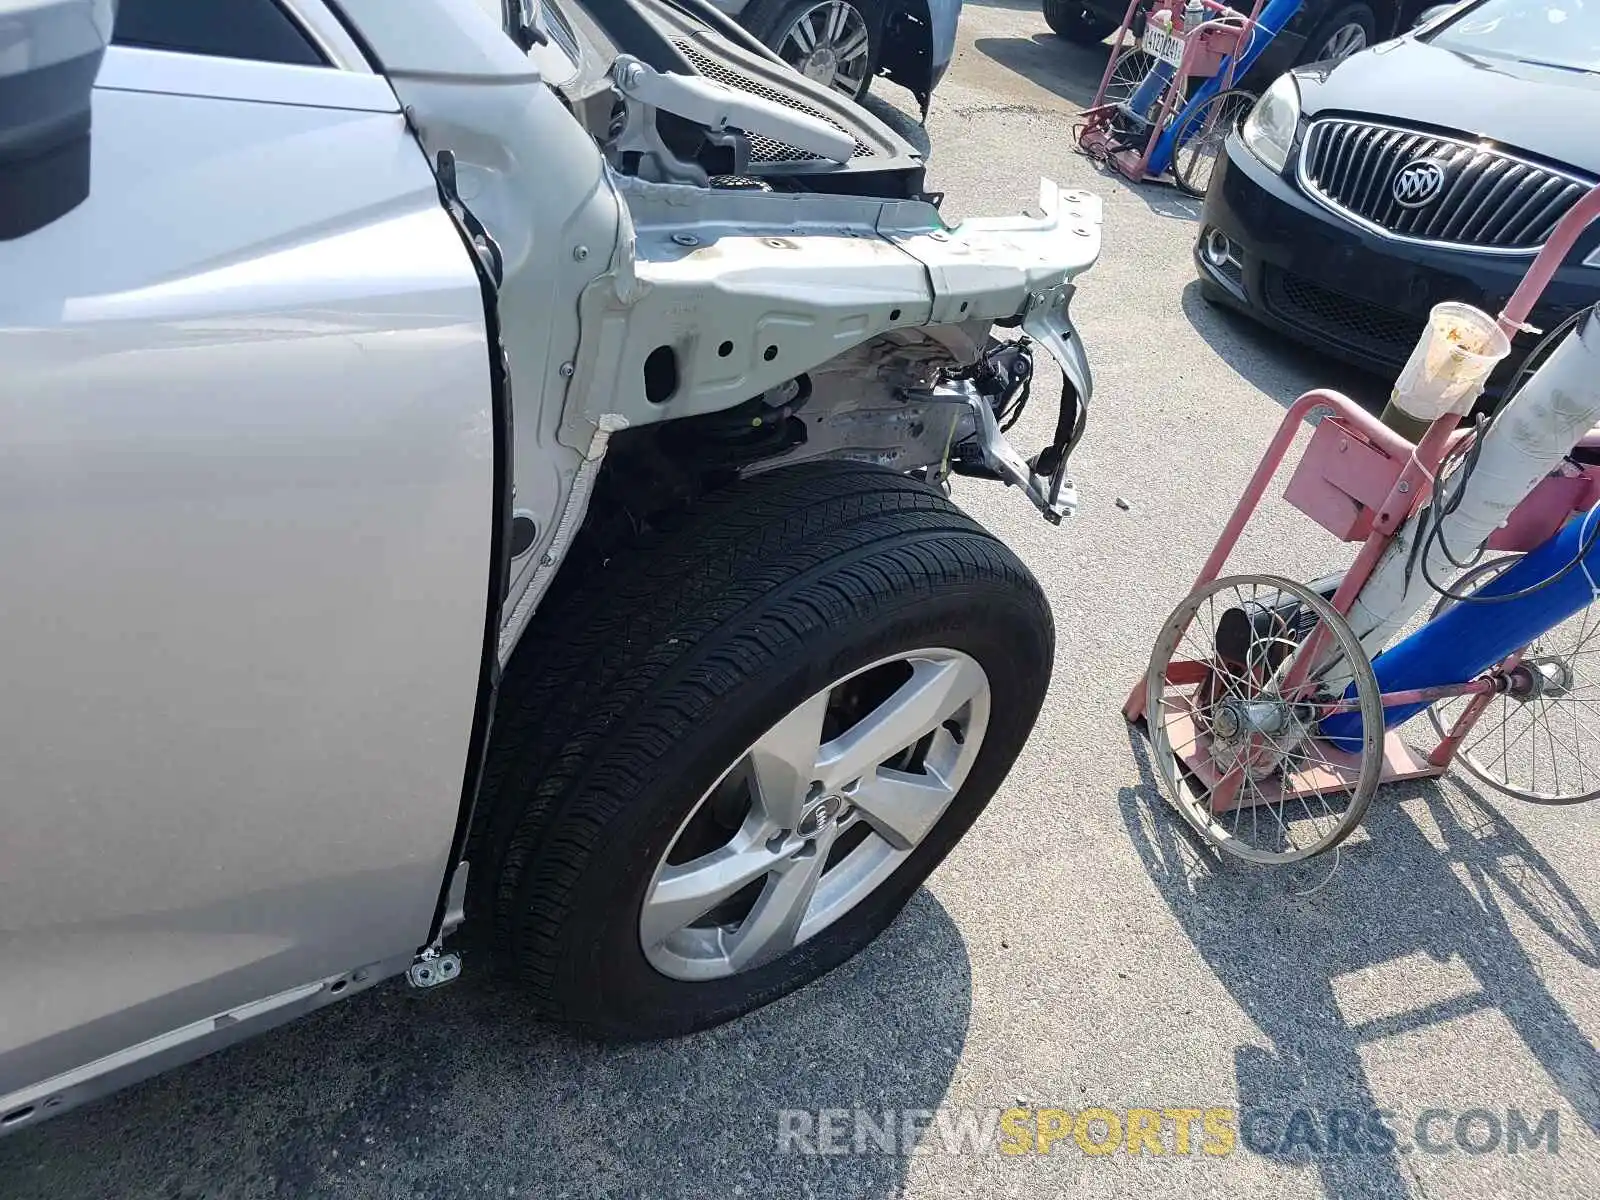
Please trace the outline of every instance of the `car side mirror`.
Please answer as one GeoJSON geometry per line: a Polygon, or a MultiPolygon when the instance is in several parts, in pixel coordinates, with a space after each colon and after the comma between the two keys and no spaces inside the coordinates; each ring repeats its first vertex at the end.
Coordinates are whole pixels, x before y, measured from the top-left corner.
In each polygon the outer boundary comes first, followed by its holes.
{"type": "Polygon", "coordinates": [[[115,22],[116,0],[0,0],[0,240],[18,238],[50,223],[83,202],[90,190],[90,137],[92,89],[115,22]]]}
{"type": "Polygon", "coordinates": [[[1438,18],[1449,12],[1457,6],[1455,3],[1430,6],[1422,11],[1413,23],[1412,29],[1420,28],[1429,24],[1438,18]]]}

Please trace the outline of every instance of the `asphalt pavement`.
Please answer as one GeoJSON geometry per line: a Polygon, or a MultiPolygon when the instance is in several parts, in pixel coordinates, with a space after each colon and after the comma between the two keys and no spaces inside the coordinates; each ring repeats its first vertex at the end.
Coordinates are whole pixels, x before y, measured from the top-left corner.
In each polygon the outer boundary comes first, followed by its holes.
{"type": "MultiPolygon", "coordinates": [[[[884,937],[830,977],[746,1019],[691,1039],[616,1048],[588,1043],[526,1019],[516,1000],[473,975],[429,995],[390,985],[0,1143],[0,1197],[921,1197],[1587,1197],[1600,1192],[1600,939],[1596,809],[1535,809],[1453,779],[1388,788],[1338,859],[1278,872],[1216,862],[1180,830],[1118,710],[1160,623],[1185,592],[1287,402],[1316,383],[1378,400],[1385,387],[1204,304],[1188,258],[1199,206],[1168,188],[1126,186],[1073,152],[1072,123],[1096,84],[1105,54],[1050,37],[1034,0],[968,1],[958,57],[932,108],[932,180],[955,215],[1018,210],[1034,202],[1041,173],[1104,197],[1104,252],[1073,303],[1097,378],[1091,427],[1074,464],[1083,508],[1058,529],[991,484],[959,486],[957,497],[1019,550],[1052,596],[1059,633],[1054,685],[1031,743],[985,816],[884,937]],[[1130,1152],[1131,1109],[1155,1110],[1165,1133],[1130,1152]],[[1390,1138],[1342,1136],[1338,1111],[1391,1130],[1390,1138]],[[1174,1110],[1197,1109],[1186,1154],[1176,1140],[1174,1110]]],[[[1235,566],[1308,579],[1342,564],[1348,552],[1279,503],[1253,526],[1235,566]]],[[[1054,417],[1036,404],[1018,435],[1041,443],[1054,417]]]]}

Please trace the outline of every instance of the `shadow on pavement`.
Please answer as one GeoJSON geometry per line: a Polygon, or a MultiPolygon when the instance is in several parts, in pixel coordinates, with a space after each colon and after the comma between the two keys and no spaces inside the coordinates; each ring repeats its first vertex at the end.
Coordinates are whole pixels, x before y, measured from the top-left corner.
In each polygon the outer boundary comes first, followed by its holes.
{"type": "Polygon", "coordinates": [[[826,1157],[778,1152],[779,1110],[936,1108],[944,1096],[966,1038],[971,1006],[971,971],[962,936],[933,895],[923,889],[877,943],[821,981],[757,1013],[702,1035],[664,1042],[601,1046],[528,1020],[517,995],[466,974],[447,990],[422,994],[391,984],[0,1143],[0,1192],[10,1200],[38,1197],[475,1196],[732,1196],[755,1194],[885,1197],[900,1193],[908,1157],[874,1152],[826,1157]]]}
{"type": "Polygon", "coordinates": [[[1345,394],[1374,413],[1382,411],[1393,379],[1369,373],[1297,342],[1225,306],[1205,300],[1199,279],[1191,279],[1181,293],[1181,309],[1195,331],[1237,374],[1287,409],[1300,394],[1313,387],[1325,387],[1345,394]]]}
{"type": "MultiPolygon", "coordinates": [[[[1396,788],[1379,794],[1365,822],[1371,839],[1345,844],[1333,882],[1309,896],[1296,897],[1327,879],[1331,855],[1299,868],[1254,868],[1217,860],[1162,798],[1142,736],[1130,733],[1141,780],[1118,795],[1123,819],[1144,867],[1209,967],[1271,1043],[1269,1048],[1243,1044],[1234,1050],[1239,1107],[1271,1113],[1254,1131],[1241,1127],[1241,1142],[1268,1158],[1314,1164],[1329,1200],[1408,1195],[1414,1190],[1400,1151],[1365,1142],[1365,1153],[1328,1148],[1331,1109],[1366,1115],[1388,1106],[1373,1091],[1361,1057],[1364,1046],[1436,1027],[1456,1017],[1491,1009],[1509,1021],[1578,1118],[1592,1131],[1600,1131],[1600,1055],[1564,1009],[1553,999],[1508,922],[1499,897],[1505,896],[1543,931],[1584,965],[1600,965],[1600,928],[1573,891],[1527,841],[1472,789],[1461,787],[1465,800],[1451,800],[1433,783],[1419,785],[1444,848],[1440,849],[1393,800],[1396,788]],[[1334,983],[1340,976],[1421,953],[1435,962],[1463,964],[1475,978],[1478,991],[1353,1024],[1336,1001],[1334,983]],[[1294,1111],[1311,1112],[1313,1141],[1288,1137],[1294,1111]]],[[[1415,1111],[1397,1114],[1392,1123],[1402,1145],[1411,1142],[1415,1111]]]]}
{"type": "Polygon", "coordinates": [[[972,43],[977,51],[1081,109],[1092,104],[1106,66],[1109,46],[1076,46],[1045,31],[1030,37],[979,37],[972,43]]]}

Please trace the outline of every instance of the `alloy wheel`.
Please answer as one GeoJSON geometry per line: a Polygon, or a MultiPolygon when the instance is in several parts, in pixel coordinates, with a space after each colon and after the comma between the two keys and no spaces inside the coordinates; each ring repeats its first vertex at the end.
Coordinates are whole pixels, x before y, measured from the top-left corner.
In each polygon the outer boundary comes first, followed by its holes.
{"type": "Polygon", "coordinates": [[[1316,57],[1316,61],[1331,60],[1339,60],[1366,48],[1368,41],[1366,30],[1359,22],[1352,21],[1338,27],[1332,31],[1319,49],[1316,57]]]}
{"type": "Polygon", "coordinates": [[[639,913],[640,942],[649,963],[668,977],[700,981],[730,976],[774,960],[836,921],[876,891],[933,830],[960,790],[981,748],[989,717],[991,693],[987,675],[976,660],[957,650],[929,648],[894,656],[852,673],[805,700],[757,740],[695,804],[656,867],[639,913]]]}
{"type": "Polygon", "coordinates": [[[781,36],[778,49],[780,56],[808,79],[852,97],[858,96],[866,85],[871,64],[871,37],[862,12],[847,0],[824,0],[802,12],[781,36]]]}

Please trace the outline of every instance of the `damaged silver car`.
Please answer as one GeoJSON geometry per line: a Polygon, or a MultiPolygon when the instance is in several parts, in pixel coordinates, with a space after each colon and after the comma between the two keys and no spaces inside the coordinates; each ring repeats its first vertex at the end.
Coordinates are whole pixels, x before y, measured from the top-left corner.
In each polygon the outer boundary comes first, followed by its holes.
{"type": "Polygon", "coordinates": [[[828,972],[881,932],[997,792],[1034,726],[1055,656],[1050,609],[1025,565],[947,497],[952,473],[994,480],[1053,523],[1072,512],[1071,454],[1085,428],[1091,381],[1067,302],[1100,248],[1098,200],[1044,183],[1036,215],[945,222],[912,148],[837,92],[803,79],[712,11],[682,0],[489,4],[452,0],[15,0],[3,10],[0,83],[31,104],[0,108],[0,555],[5,562],[0,893],[0,1129],[13,1129],[401,974],[427,988],[480,969],[521,988],[529,1012],[623,1039],[677,1034],[733,1018],[828,972]],[[1003,433],[1033,389],[1038,346],[1064,376],[1053,438],[1026,456],[1003,433]]]}

